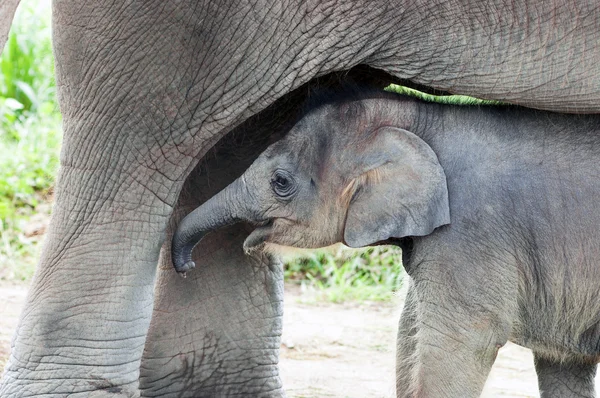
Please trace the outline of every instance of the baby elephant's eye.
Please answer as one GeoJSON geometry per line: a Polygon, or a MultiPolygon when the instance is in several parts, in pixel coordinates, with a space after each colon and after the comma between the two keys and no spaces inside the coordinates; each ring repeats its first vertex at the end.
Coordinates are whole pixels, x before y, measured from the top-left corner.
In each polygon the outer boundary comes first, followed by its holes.
{"type": "Polygon", "coordinates": [[[283,170],[277,170],[273,175],[271,182],[272,189],[277,196],[281,198],[289,198],[295,193],[296,189],[296,184],[291,174],[283,170]]]}
{"type": "Polygon", "coordinates": [[[285,177],[281,176],[276,176],[274,183],[279,187],[277,188],[285,188],[288,186],[289,182],[285,177]]]}

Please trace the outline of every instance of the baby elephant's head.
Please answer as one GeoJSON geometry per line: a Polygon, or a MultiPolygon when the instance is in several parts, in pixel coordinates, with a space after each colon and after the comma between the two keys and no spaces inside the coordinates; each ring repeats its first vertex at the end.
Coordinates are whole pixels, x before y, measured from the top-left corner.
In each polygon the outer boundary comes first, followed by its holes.
{"type": "Polygon", "coordinates": [[[391,238],[427,235],[435,228],[449,223],[449,209],[445,175],[433,150],[420,138],[391,121],[398,119],[384,113],[393,111],[405,114],[415,111],[414,103],[404,100],[390,106],[394,99],[379,99],[337,101],[314,109],[299,120],[285,138],[275,143],[262,153],[243,175],[184,219],[174,235],[172,249],[173,264],[178,272],[184,272],[194,267],[191,257],[192,249],[204,235],[214,229],[240,221],[248,221],[258,226],[244,242],[244,249],[249,250],[267,242],[285,246],[308,248],[322,247],[341,242],[351,247],[361,247],[391,238]],[[398,108],[404,102],[405,108],[398,108]]]}

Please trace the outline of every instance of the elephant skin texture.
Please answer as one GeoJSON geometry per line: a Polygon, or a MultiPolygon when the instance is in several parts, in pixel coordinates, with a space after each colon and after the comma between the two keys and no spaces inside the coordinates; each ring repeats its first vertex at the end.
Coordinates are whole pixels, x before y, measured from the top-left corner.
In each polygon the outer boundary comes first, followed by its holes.
{"type": "Polygon", "coordinates": [[[594,378],[600,355],[600,300],[598,294],[600,243],[600,212],[596,211],[600,188],[600,116],[566,115],[509,106],[492,107],[439,105],[383,92],[353,90],[336,94],[308,111],[282,140],[271,145],[235,182],[185,218],[174,235],[173,261],[176,268],[184,264],[179,250],[190,250],[199,238],[234,219],[249,221],[258,226],[243,245],[254,253],[273,253],[285,246],[316,248],[342,242],[354,247],[392,242],[401,246],[410,285],[397,339],[397,397],[479,397],[499,348],[509,340],[532,349],[542,397],[594,397],[594,378]]]}
{"type": "MultiPolygon", "coordinates": [[[[173,271],[169,253],[172,234],[180,218],[238,178],[276,136],[278,129],[262,130],[277,114],[291,117],[309,85],[321,84],[319,79],[363,69],[362,79],[372,81],[372,74],[387,73],[389,77],[434,89],[506,101],[535,108],[574,113],[600,113],[600,6],[597,1],[453,0],[239,2],[235,0],[129,1],[123,3],[58,0],[53,1],[53,38],[57,91],[63,119],[63,143],[52,218],[41,257],[0,384],[1,397],[226,396],[283,396],[277,365],[281,317],[281,267],[274,258],[252,259],[237,249],[247,238],[247,226],[218,230],[200,244],[194,261],[198,268],[184,280],[173,271]]],[[[0,22],[10,21],[15,0],[0,0],[0,22]]],[[[9,25],[0,23],[0,41],[9,25]]],[[[452,144],[447,150],[462,150],[452,144]]]]}

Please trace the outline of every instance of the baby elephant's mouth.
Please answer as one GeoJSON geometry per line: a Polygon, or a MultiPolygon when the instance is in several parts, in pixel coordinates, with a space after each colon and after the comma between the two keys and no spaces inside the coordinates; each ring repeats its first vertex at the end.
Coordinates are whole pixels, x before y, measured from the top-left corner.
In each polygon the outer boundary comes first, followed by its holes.
{"type": "Polygon", "coordinates": [[[243,244],[243,248],[246,253],[251,252],[259,246],[267,242],[267,241],[271,235],[273,224],[273,220],[266,220],[268,221],[261,222],[257,224],[257,228],[246,238],[243,244]]]}

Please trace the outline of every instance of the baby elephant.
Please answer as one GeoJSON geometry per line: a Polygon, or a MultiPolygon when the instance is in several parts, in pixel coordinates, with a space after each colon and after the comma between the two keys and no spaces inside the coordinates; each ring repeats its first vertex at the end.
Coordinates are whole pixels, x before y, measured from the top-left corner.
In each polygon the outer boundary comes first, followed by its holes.
{"type": "Polygon", "coordinates": [[[314,249],[341,241],[352,248],[392,241],[403,247],[404,265],[410,277],[410,286],[399,329],[397,359],[397,396],[402,397],[478,397],[500,347],[509,340],[532,349],[542,397],[593,397],[596,364],[600,359],[600,117],[592,116],[562,115],[513,107],[466,107],[432,104],[387,93],[347,93],[310,110],[282,140],[269,147],[241,177],[182,221],[173,241],[173,264],[179,273],[193,268],[192,247],[210,230],[243,220],[257,225],[244,244],[247,251],[265,243],[314,249]]]}

